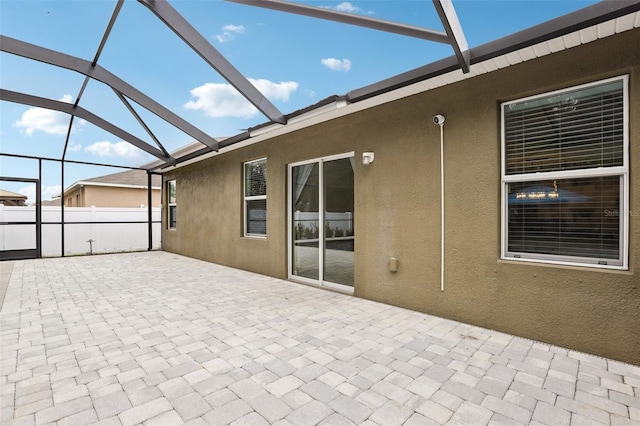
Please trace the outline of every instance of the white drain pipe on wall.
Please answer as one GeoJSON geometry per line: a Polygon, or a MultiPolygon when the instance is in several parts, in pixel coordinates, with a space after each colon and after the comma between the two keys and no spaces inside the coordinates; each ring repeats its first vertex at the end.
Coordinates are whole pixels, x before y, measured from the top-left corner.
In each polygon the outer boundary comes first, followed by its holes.
{"type": "Polygon", "coordinates": [[[443,130],[445,121],[445,116],[438,114],[433,117],[433,123],[440,126],[440,160],[441,194],[441,278],[440,287],[441,291],[444,291],[444,277],[445,255],[444,249],[445,247],[445,219],[444,196],[444,134],[443,130]]]}

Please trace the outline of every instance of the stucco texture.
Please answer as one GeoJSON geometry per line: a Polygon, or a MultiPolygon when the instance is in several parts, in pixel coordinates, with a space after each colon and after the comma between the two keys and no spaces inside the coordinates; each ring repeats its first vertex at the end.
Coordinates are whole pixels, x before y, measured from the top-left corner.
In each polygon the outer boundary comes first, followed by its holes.
{"type": "Polygon", "coordinates": [[[281,278],[287,278],[287,163],[353,151],[357,160],[364,151],[375,151],[375,160],[368,168],[355,161],[355,295],[640,365],[640,233],[639,216],[630,214],[629,249],[629,271],[622,271],[500,260],[501,226],[500,195],[500,103],[624,74],[629,74],[630,122],[630,213],[640,212],[640,189],[636,182],[640,175],[640,30],[634,30],[581,46],[316,125],[167,172],[164,179],[177,179],[178,229],[164,231],[164,250],[281,278]],[[242,162],[263,157],[268,159],[268,187],[267,240],[242,237],[242,162]],[[445,268],[444,292],[440,287],[440,129],[430,121],[435,114],[445,114],[445,268]],[[389,272],[389,257],[398,258],[398,272],[389,272]]]}

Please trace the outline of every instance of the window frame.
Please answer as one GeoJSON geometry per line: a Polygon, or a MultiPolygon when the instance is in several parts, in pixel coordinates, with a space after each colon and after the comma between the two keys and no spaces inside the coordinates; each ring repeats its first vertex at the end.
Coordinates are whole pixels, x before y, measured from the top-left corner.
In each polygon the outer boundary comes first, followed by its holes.
{"type": "MultiPolygon", "coordinates": [[[[266,222],[266,216],[265,219],[265,233],[252,233],[248,232],[248,226],[247,217],[248,211],[247,206],[249,201],[264,200],[265,202],[265,215],[267,214],[267,189],[265,189],[265,194],[254,196],[247,195],[247,166],[251,164],[264,161],[266,168],[267,164],[267,157],[263,157],[248,161],[242,163],[242,173],[243,177],[242,182],[243,204],[243,236],[248,238],[265,239],[267,238],[266,222]]],[[[265,173],[265,186],[267,183],[267,178],[265,173]]]]}
{"type": "Polygon", "coordinates": [[[167,210],[167,230],[177,230],[177,184],[176,179],[166,181],[166,186],[167,210]],[[175,219],[175,223],[172,227],[171,218],[171,211],[173,207],[175,209],[176,213],[174,213],[175,219]],[[171,199],[171,186],[175,187],[174,188],[174,195],[176,199],[172,204],[171,199]]]}
{"type": "Polygon", "coordinates": [[[501,161],[501,236],[500,259],[509,261],[543,263],[572,266],[579,266],[602,269],[628,270],[629,238],[629,214],[630,210],[629,189],[629,108],[629,76],[627,74],[569,87],[532,96],[500,103],[501,161]],[[508,105],[583,89],[612,82],[622,80],[623,104],[623,164],[619,166],[600,167],[559,171],[533,172],[506,175],[506,158],[505,111],[508,105]],[[606,176],[620,176],[619,249],[619,259],[607,259],[522,252],[508,252],[509,237],[508,230],[509,221],[508,204],[508,187],[510,183],[536,181],[600,177],[606,176]],[[602,260],[607,260],[606,264],[600,264],[602,260]]]}

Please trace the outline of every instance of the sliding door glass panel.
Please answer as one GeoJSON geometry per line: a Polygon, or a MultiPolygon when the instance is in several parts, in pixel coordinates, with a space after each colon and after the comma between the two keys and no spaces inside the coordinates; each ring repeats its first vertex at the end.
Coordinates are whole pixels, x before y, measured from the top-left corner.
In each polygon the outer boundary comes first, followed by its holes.
{"type": "Polygon", "coordinates": [[[350,286],[354,286],[354,185],[353,158],[347,158],[323,162],[324,204],[324,257],[324,274],[323,281],[350,286]]]}
{"type": "Polygon", "coordinates": [[[319,219],[320,209],[319,202],[320,198],[319,185],[320,181],[319,162],[292,167],[291,187],[292,195],[292,238],[293,242],[292,253],[292,275],[316,280],[320,279],[319,247],[320,235],[319,219]]]}

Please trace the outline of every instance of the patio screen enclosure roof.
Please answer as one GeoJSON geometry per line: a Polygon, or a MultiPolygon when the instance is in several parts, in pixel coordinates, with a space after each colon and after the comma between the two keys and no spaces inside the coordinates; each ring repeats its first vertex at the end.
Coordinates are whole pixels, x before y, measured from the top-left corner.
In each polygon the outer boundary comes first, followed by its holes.
{"type": "MultiPolygon", "coordinates": [[[[451,0],[431,0],[444,30],[436,30],[279,0],[230,0],[231,2],[260,7],[393,33],[452,46],[452,56],[373,84],[352,91],[343,96],[334,96],[308,108],[285,115],[262,93],[186,19],[167,0],[136,0],[141,4],[232,86],[266,118],[265,123],[223,140],[218,140],[173,112],[170,107],[162,104],[100,65],[101,55],[122,12],[124,0],[115,0],[115,6],[92,59],[79,57],[33,44],[0,34],[0,51],[80,74],[84,78],[72,102],[65,102],[11,90],[0,87],[0,100],[65,113],[69,118],[64,147],[59,157],[44,157],[37,154],[19,155],[1,151],[0,157],[17,157],[62,162],[62,179],[64,183],[64,162],[119,167],[113,164],[87,163],[68,159],[70,135],[75,119],[85,120],[156,158],[156,162],[141,167],[149,172],[149,201],[151,197],[151,173],[190,160],[199,156],[251,138],[251,130],[273,125],[286,126],[290,119],[309,110],[337,100],[351,103],[360,101],[455,70],[468,73],[472,64],[495,57],[639,10],[640,1],[605,1],[490,43],[474,48],[469,48],[451,0]],[[117,123],[83,108],[83,96],[90,81],[102,83],[114,93],[147,135],[146,140],[125,130],[117,123]],[[177,157],[172,155],[158,135],[139,112],[139,107],[186,134],[202,145],[199,150],[177,157]]],[[[0,180],[10,181],[22,178],[14,176],[0,176],[0,180]]],[[[40,213],[36,212],[36,227],[40,227],[40,213]]],[[[40,193],[38,188],[36,208],[40,206],[40,193]]],[[[64,235],[64,212],[61,223],[64,235]]],[[[149,213],[149,228],[151,228],[151,213],[149,213]]]]}

